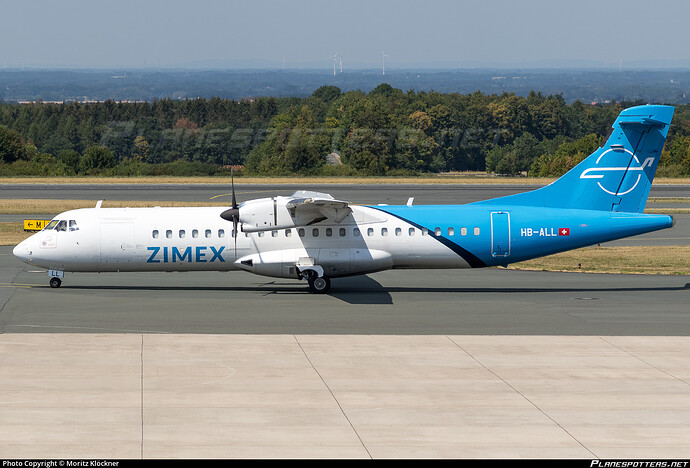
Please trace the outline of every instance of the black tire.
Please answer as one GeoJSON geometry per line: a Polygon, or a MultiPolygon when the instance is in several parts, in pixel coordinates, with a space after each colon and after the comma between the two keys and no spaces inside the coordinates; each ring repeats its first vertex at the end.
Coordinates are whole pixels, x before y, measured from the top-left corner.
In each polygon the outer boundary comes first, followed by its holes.
{"type": "Polygon", "coordinates": [[[329,278],[325,276],[321,277],[316,277],[310,278],[308,282],[309,284],[309,288],[312,293],[321,294],[326,293],[330,290],[331,283],[329,278]]]}
{"type": "Polygon", "coordinates": [[[51,278],[49,283],[51,288],[59,288],[61,285],[61,281],[59,278],[55,277],[54,277],[52,278],[51,278]]]}

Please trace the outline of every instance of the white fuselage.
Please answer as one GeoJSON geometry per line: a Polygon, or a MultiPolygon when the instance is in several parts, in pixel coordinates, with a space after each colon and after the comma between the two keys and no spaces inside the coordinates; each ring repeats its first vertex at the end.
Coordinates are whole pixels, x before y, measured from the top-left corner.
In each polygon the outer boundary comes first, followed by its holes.
{"type": "Polygon", "coordinates": [[[239,232],[235,240],[232,223],[221,218],[224,207],[174,208],[97,208],[68,211],[57,216],[54,220],[74,221],[75,230],[44,230],[23,241],[14,250],[14,254],[28,263],[52,270],[72,272],[146,271],[226,271],[239,269],[262,275],[289,278],[299,278],[297,269],[317,265],[323,267],[323,274],[333,277],[345,276],[396,268],[464,268],[469,266],[465,260],[432,238],[433,234],[378,210],[362,206],[352,206],[352,213],[339,223],[326,220],[309,226],[261,232],[239,232]]]}

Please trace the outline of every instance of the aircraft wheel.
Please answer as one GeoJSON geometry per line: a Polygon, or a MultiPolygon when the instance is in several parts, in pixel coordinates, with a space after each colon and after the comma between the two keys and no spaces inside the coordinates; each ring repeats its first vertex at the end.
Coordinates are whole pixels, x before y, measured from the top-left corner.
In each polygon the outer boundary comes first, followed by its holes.
{"type": "Polygon", "coordinates": [[[319,294],[328,292],[330,288],[331,283],[329,278],[325,276],[321,277],[309,278],[309,287],[311,292],[319,294]]]}
{"type": "Polygon", "coordinates": [[[59,278],[55,277],[54,277],[52,278],[51,278],[49,283],[51,288],[59,288],[61,285],[61,281],[59,278]]]}

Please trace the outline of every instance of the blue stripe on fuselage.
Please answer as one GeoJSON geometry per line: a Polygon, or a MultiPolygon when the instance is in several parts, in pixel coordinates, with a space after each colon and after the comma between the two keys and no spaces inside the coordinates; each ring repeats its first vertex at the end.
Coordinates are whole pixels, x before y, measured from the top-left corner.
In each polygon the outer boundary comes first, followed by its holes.
{"type": "MultiPolygon", "coordinates": [[[[467,262],[471,267],[476,268],[486,267],[487,265],[484,261],[466,249],[442,235],[438,236],[431,234],[431,237],[452,250],[467,262]]],[[[435,231],[431,228],[422,225],[406,217],[387,209],[392,207],[370,206],[370,207],[394,216],[402,220],[420,230],[426,229],[432,233],[435,231]]]]}
{"type": "Polygon", "coordinates": [[[569,250],[671,227],[673,223],[672,217],[666,215],[608,212],[596,210],[581,210],[519,206],[486,206],[472,205],[377,206],[369,207],[396,217],[419,229],[427,229],[431,237],[451,249],[473,267],[504,265],[569,250]],[[491,213],[506,212],[510,217],[510,254],[504,257],[492,255],[491,226],[491,213]],[[445,234],[450,226],[456,230],[454,236],[436,236],[434,232],[437,227],[445,234]],[[468,236],[457,235],[462,226],[468,229],[468,236]],[[457,237],[464,242],[463,248],[449,237],[457,237]],[[474,228],[479,228],[480,235],[473,235],[474,228]]]}

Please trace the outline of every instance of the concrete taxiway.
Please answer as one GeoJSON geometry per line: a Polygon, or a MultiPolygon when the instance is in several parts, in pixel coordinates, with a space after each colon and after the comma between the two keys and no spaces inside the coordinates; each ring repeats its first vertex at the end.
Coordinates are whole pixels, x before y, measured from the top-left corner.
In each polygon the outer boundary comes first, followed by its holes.
{"type": "Polygon", "coordinates": [[[4,377],[0,382],[0,458],[322,458],[580,458],[687,459],[690,454],[687,426],[690,419],[689,363],[690,341],[677,337],[419,335],[415,336],[332,335],[0,334],[0,371],[4,377]]]}
{"type": "MultiPolygon", "coordinates": [[[[690,276],[613,275],[536,272],[497,269],[469,270],[389,271],[362,277],[335,279],[329,295],[312,295],[301,282],[258,277],[245,273],[159,273],[67,274],[61,289],[48,288],[46,273],[15,260],[8,246],[0,248],[0,357],[0,458],[679,458],[690,458],[690,361],[690,276]]],[[[430,203],[458,197],[454,191],[438,197],[423,189],[430,203]]],[[[387,192],[391,203],[405,203],[403,191],[387,192]]],[[[359,194],[362,203],[372,203],[373,194],[359,194]]],[[[75,198],[59,191],[50,198],[75,198]]],[[[661,239],[641,240],[655,246],[661,239]]],[[[141,192],[131,192],[132,199],[141,199],[141,192]]]]}

